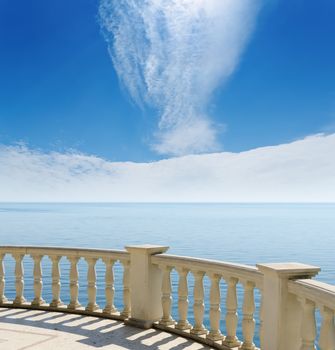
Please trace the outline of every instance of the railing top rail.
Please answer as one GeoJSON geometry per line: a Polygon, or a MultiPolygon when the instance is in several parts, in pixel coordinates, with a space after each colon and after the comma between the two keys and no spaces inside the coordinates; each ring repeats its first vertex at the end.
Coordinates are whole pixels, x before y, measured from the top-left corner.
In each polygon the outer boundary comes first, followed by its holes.
{"type": "Polygon", "coordinates": [[[216,273],[222,275],[228,275],[230,276],[248,280],[256,283],[259,288],[263,279],[263,275],[257,268],[253,266],[235,263],[231,263],[222,261],[208,259],[204,259],[185,256],[181,256],[166,254],[160,254],[152,257],[152,263],[159,265],[165,265],[175,267],[187,268],[191,270],[197,270],[207,272],[216,273]]]}
{"type": "Polygon", "coordinates": [[[130,258],[129,253],[123,250],[100,249],[90,248],[69,247],[35,246],[21,246],[10,245],[6,246],[0,246],[0,253],[5,254],[11,254],[13,253],[29,255],[31,254],[50,255],[64,256],[83,257],[113,258],[117,260],[129,260],[130,258]]]}
{"type": "Polygon", "coordinates": [[[290,281],[288,286],[289,292],[298,296],[299,297],[303,297],[308,299],[314,302],[320,306],[325,306],[335,311],[335,285],[331,285],[326,283],[315,280],[309,279],[303,279],[299,280],[290,281]]]}

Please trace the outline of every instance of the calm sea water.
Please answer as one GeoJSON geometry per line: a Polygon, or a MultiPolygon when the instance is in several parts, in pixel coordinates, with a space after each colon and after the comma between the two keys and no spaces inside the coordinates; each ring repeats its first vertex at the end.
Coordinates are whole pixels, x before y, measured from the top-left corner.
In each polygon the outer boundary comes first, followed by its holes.
{"type": "MultiPolygon", "coordinates": [[[[170,253],[250,264],[265,262],[283,262],[296,261],[319,266],[323,269],[318,278],[335,285],[335,204],[7,204],[1,203],[0,208],[0,245],[35,245],[88,247],[121,249],[126,245],[147,243],[169,245],[170,253]]],[[[44,298],[49,299],[51,295],[50,262],[44,258],[44,298]]],[[[6,257],[7,277],[6,294],[11,297],[14,284],[12,258],[6,257]]],[[[26,277],[26,296],[32,298],[32,263],[28,256],[25,260],[26,277]]],[[[81,261],[78,268],[81,276],[80,298],[84,305],[86,299],[85,262],[81,261]]],[[[62,261],[63,278],[62,292],[63,300],[67,302],[68,288],[68,262],[62,261]]],[[[98,262],[98,302],[103,303],[103,278],[103,264],[98,262]]],[[[116,304],[122,304],[121,288],[117,288],[116,304]]],[[[118,268],[116,286],[121,287],[118,278],[121,272],[118,268]]],[[[176,278],[173,278],[174,292],[176,294],[176,278]]],[[[174,306],[174,313],[178,312],[174,306]]]]}

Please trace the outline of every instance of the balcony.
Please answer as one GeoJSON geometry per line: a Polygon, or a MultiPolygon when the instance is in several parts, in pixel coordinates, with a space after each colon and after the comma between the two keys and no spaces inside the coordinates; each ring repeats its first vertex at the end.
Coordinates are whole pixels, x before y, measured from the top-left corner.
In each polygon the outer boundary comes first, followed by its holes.
{"type": "MultiPolygon", "coordinates": [[[[125,251],[89,249],[42,247],[0,246],[0,341],[22,342],[18,349],[39,348],[40,344],[54,341],[59,336],[74,349],[99,348],[117,349],[121,347],[128,349],[199,349],[204,348],[254,350],[258,348],[266,350],[335,350],[334,312],[335,308],[335,287],[312,279],[321,270],[317,267],[296,263],[259,264],[252,266],[165,254],[168,247],[143,245],[126,247],[125,251]],[[82,287],[78,267],[84,261],[86,266],[85,295],[87,302],[81,306],[82,287]],[[121,295],[122,307],[118,309],[115,305],[115,294],[121,295]],[[24,267],[31,263],[31,275],[24,275],[24,267]],[[104,290],[99,300],[104,306],[98,306],[97,292],[104,290]],[[24,296],[29,294],[33,295],[29,302],[24,296]],[[42,266],[48,273],[42,276],[42,266]],[[66,303],[60,299],[65,294],[66,303]]],[[[14,345],[7,348],[15,349],[14,345]]]]}

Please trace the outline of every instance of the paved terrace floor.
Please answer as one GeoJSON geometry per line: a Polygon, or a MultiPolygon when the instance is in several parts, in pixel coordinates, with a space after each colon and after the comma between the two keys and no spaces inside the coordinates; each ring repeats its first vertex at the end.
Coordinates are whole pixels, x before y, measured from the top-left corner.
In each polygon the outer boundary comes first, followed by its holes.
{"type": "Polygon", "coordinates": [[[184,338],[154,329],[144,330],[124,325],[122,322],[117,321],[86,316],[53,312],[31,310],[0,308],[0,349],[3,350],[54,350],[59,349],[72,350],[105,350],[109,349],[122,350],[128,349],[145,350],[151,350],[155,349],[166,350],[209,350],[210,348],[198,343],[193,342],[184,338]]]}

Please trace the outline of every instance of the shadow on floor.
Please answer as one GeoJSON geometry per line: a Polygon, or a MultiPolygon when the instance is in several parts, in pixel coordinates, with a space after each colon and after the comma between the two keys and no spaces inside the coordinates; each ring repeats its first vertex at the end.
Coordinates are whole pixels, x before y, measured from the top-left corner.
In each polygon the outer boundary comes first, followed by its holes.
{"type": "Polygon", "coordinates": [[[153,329],[144,330],[124,325],[122,322],[108,319],[78,315],[53,312],[32,310],[14,309],[4,308],[0,310],[0,325],[11,324],[34,327],[41,329],[63,332],[82,336],[83,338],[79,340],[73,340],[76,344],[81,343],[93,348],[113,349],[113,345],[116,348],[143,350],[151,350],[155,349],[164,350],[190,350],[211,349],[203,345],[169,333],[153,329]]]}

